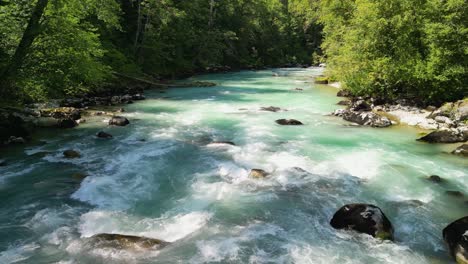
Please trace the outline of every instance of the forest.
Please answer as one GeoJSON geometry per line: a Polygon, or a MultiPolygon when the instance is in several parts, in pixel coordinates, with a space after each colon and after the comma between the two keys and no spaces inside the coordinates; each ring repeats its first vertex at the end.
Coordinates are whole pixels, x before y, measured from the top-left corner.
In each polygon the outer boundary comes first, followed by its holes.
{"type": "Polygon", "coordinates": [[[158,79],[182,77],[220,67],[227,69],[252,69],[290,65],[311,65],[326,62],[328,78],[342,82],[353,94],[374,96],[387,100],[407,98],[422,104],[439,104],[466,96],[468,53],[467,4],[465,0],[391,0],[387,1],[367,0],[197,0],[190,1],[168,0],[1,0],[0,5],[0,69],[1,99],[17,102],[43,101],[52,98],[79,96],[102,89],[117,81],[117,74],[158,79]]]}

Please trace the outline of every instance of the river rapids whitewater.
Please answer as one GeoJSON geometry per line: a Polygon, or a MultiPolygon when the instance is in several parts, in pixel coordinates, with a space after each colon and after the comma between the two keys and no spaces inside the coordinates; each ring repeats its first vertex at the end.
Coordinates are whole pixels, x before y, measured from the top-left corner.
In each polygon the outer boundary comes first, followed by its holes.
{"type": "Polygon", "coordinates": [[[309,263],[452,263],[442,239],[442,229],[451,222],[468,214],[468,205],[465,199],[446,195],[447,190],[468,190],[468,163],[464,159],[448,154],[454,145],[431,145],[415,141],[422,132],[413,127],[397,126],[381,129],[355,126],[329,114],[337,108],[336,88],[313,84],[313,77],[323,73],[321,68],[303,69],[278,69],[197,76],[189,81],[213,81],[219,86],[202,88],[171,88],[165,94],[153,89],[146,92],[147,100],[126,106],[124,115],[132,123],[125,127],[108,127],[103,117],[89,117],[87,122],[74,129],[57,131],[40,131],[36,137],[48,144],[10,149],[7,158],[13,162],[0,170],[0,263],[309,263]],[[383,241],[349,231],[334,230],[328,223],[336,210],[347,203],[369,203],[380,206],[395,228],[395,242],[383,241]],[[114,248],[89,247],[85,239],[99,233],[114,233],[162,239],[173,243],[160,250],[121,250],[114,248]],[[279,126],[274,120],[291,117],[303,122],[305,126],[279,126]],[[248,175],[253,167],[272,173],[266,179],[252,179],[248,175]],[[80,159],[66,160],[61,154],[66,149],[77,149],[82,155],[80,159]],[[439,175],[448,181],[445,185],[438,185],[426,180],[428,175],[439,175]],[[103,130],[115,136],[110,140],[97,139],[95,134],[103,130]],[[278,106],[288,111],[273,112],[260,111],[260,107],[278,106]],[[213,141],[233,141],[236,145],[206,145],[213,141]],[[77,173],[89,175],[83,181],[71,176],[77,173]]]}

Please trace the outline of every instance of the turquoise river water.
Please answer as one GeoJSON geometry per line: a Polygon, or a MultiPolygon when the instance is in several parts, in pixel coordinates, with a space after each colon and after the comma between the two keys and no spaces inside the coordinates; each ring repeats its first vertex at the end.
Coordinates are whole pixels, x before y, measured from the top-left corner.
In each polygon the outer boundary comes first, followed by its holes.
{"type": "Polygon", "coordinates": [[[313,84],[313,77],[322,73],[320,68],[304,69],[277,69],[200,76],[192,79],[216,82],[219,86],[207,88],[172,88],[165,93],[155,90],[146,91],[147,100],[124,106],[131,125],[124,127],[108,127],[104,117],[89,117],[88,122],[70,130],[39,132],[34,143],[2,153],[10,165],[0,168],[0,263],[288,263],[452,263],[441,237],[442,229],[451,222],[468,214],[468,199],[448,196],[446,190],[466,190],[468,186],[468,162],[447,153],[457,145],[432,145],[414,141],[422,132],[412,127],[398,126],[382,129],[353,126],[339,118],[326,115],[338,108],[335,88],[313,84]],[[371,203],[381,207],[395,227],[395,242],[384,242],[348,231],[336,231],[328,224],[334,212],[345,203],[371,203]],[[159,251],[120,250],[87,246],[86,238],[99,233],[118,233],[162,239],[174,243],[159,251]],[[251,168],[259,168],[272,173],[267,179],[252,179],[247,176],[251,168]],[[279,126],[274,121],[281,118],[294,118],[303,122],[305,126],[279,126]],[[62,153],[66,148],[81,151],[81,159],[65,160],[62,153]],[[440,185],[427,181],[426,176],[434,174],[447,179],[447,183],[440,185]],[[115,135],[111,140],[96,139],[95,134],[102,130],[115,135]],[[268,106],[277,106],[289,110],[275,113],[258,110],[268,106]],[[207,145],[218,140],[234,141],[237,146],[207,145]],[[72,175],[83,172],[89,176],[81,181],[72,175]],[[273,77],[271,72],[277,72],[280,77],[273,77]]]}

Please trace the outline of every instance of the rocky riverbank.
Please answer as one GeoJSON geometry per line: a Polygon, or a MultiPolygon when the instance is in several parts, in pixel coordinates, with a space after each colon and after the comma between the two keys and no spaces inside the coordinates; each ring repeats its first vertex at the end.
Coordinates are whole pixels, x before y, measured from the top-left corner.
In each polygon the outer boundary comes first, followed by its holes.
{"type": "MultiPolygon", "coordinates": [[[[429,132],[417,140],[432,143],[463,143],[468,141],[468,99],[445,103],[439,108],[430,106],[425,109],[415,106],[405,100],[399,100],[392,103],[387,103],[371,97],[353,97],[348,91],[341,89],[340,83],[330,83],[329,85],[340,89],[337,93],[337,97],[345,97],[346,99],[339,102],[338,105],[347,107],[338,109],[331,114],[342,118],[347,121],[361,125],[383,128],[393,125],[404,124],[412,126],[416,126],[429,132]]],[[[452,154],[468,157],[467,152],[466,144],[458,147],[452,154]]]]}

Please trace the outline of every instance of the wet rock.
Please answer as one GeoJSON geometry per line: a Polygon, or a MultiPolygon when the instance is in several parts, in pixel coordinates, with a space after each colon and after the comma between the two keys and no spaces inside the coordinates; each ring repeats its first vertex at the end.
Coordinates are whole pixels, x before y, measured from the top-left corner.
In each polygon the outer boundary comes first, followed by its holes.
{"type": "Polygon", "coordinates": [[[78,126],[78,124],[75,120],[71,119],[62,119],[60,120],[59,120],[57,125],[58,125],[59,128],[65,128],[63,129],[73,128],[77,126],[78,126]]]}
{"type": "Polygon", "coordinates": [[[83,118],[82,118],[78,120],[76,120],[77,125],[78,124],[81,124],[86,123],[87,120],[83,118]]]}
{"type": "Polygon", "coordinates": [[[64,157],[68,159],[80,158],[81,156],[81,154],[77,151],[69,149],[70,150],[65,150],[63,153],[64,157]]]}
{"type": "Polygon", "coordinates": [[[85,178],[89,176],[87,174],[78,172],[79,173],[75,173],[71,175],[72,178],[76,180],[81,181],[85,179],[85,178]]]}
{"type": "Polygon", "coordinates": [[[80,110],[73,107],[60,107],[58,108],[52,108],[42,109],[41,108],[40,113],[42,117],[51,117],[57,119],[66,119],[77,120],[81,118],[81,112],[80,110]]]}
{"type": "Polygon", "coordinates": [[[443,183],[445,180],[440,177],[441,176],[436,175],[432,175],[427,178],[427,179],[432,182],[437,183],[443,183]]]}
{"type": "Polygon", "coordinates": [[[392,125],[392,122],[386,117],[377,114],[372,112],[359,112],[348,110],[344,110],[341,114],[344,120],[355,123],[361,125],[369,126],[374,127],[381,127],[379,128],[387,127],[392,125]]]}
{"type": "Polygon", "coordinates": [[[99,132],[95,135],[99,138],[110,139],[114,137],[110,134],[102,131],[99,132]]]}
{"type": "Polygon", "coordinates": [[[459,198],[464,197],[464,194],[463,193],[459,191],[449,190],[450,191],[446,191],[445,193],[450,196],[459,198]]]}
{"type": "Polygon", "coordinates": [[[18,137],[27,138],[30,134],[30,132],[33,128],[35,126],[34,121],[37,118],[26,114],[22,112],[18,109],[8,109],[0,108],[0,143],[8,143],[8,141],[11,136],[18,137]]]}
{"type": "Polygon", "coordinates": [[[10,136],[8,140],[6,142],[7,145],[12,144],[25,144],[26,142],[26,140],[22,137],[10,136]]]}
{"type": "Polygon", "coordinates": [[[338,91],[337,96],[340,97],[351,97],[352,95],[350,91],[345,89],[341,89],[343,90],[338,91]]]}
{"type": "Polygon", "coordinates": [[[252,169],[250,173],[249,172],[249,177],[254,178],[264,178],[268,176],[269,174],[265,171],[261,169],[252,169]]]}
{"type": "Polygon", "coordinates": [[[353,111],[371,111],[372,109],[371,105],[364,100],[362,99],[355,101],[351,103],[350,110],[353,111]]]}
{"type": "Polygon", "coordinates": [[[293,90],[299,91],[303,91],[305,89],[300,88],[296,88],[293,90]]]}
{"type": "Polygon", "coordinates": [[[348,100],[343,100],[341,101],[340,101],[336,104],[339,105],[346,106],[350,106],[351,104],[352,103],[348,100]]]}
{"type": "Polygon", "coordinates": [[[124,117],[120,116],[113,116],[109,121],[109,125],[121,126],[125,126],[129,124],[130,123],[128,119],[124,117]]]}
{"type": "Polygon", "coordinates": [[[443,229],[443,237],[449,249],[451,255],[458,264],[468,264],[468,216],[466,216],[453,222],[443,229]]]}
{"type": "Polygon", "coordinates": [[[461,156],[468,157],[468,144],[463,144],[463,145],[454,150],[452,153],[453,154],[461,156]]]}
{"type": "Polygon", "coordinates": [[[264,111],[276,112],[281,111],[281,108],[279,107],[270,106],[268,107],[260,107],[262,108],[259,110],[264,111]]]}
{"type": "Polygon", "coordinates": [[[464,142],[468,140],[468,130],[453,129],[451,130],[440,130],[434,131],[419,139],[417,140],[431,143],[451,143],[464,142]]]}
{"type": "Polygon", "coordinates": [[[138,101],[139,100],[145,100],[145,96],[142,94],[135,94],[132,96],[132,100],[138,101]]]}
{"type": "Polygon", "coordinates": [[[140,250],[142,249],[147,250],[151,250],[160,249],[170,244],[170,243],[165,241],[153,238],[144,237],[140,236],[127,235],[117,234],[111,234],[103,233],[101,234],[97,234],[91,237],[91,238],[97,246],[104,247],[108,247],[117,249],[132,250],[140,250]]]}
{"type": "Polygon", "coordinates": [[[209,145],[228,145],[235,146],[237,145],[233,142],[229,141],[214,141],[208,144],[209,145]]]}
{"type": "Polygon", "coordinates": [[[0,159],[0,167],[4,167],[8,165],[6,161],[4,159],[0,159]]]}
{"type": "Polygon", "coordinates": [[[334,215],[330,222],[331,226],[336,229],[350,229],[362,233],[368,234],[376,238],[393,240],[393,228],[391,223],[382,211],[381,209],[376,206],[368,204],[349,204],[340,208],[334,215]]]}
{"type": "Polygon", "coordinates": [[[303,123],[297,120],[293,119],[278,119],[280,120],[276,120],[275,122],[280,125],[303,125],[303,123]]]}
{"type": "Polygon", "coordinates": [[[342,117],[345,112],[349,110],[342,109],[339,109],[335,110],[332,114],[332,115],[340,117],[342,117]]]}

